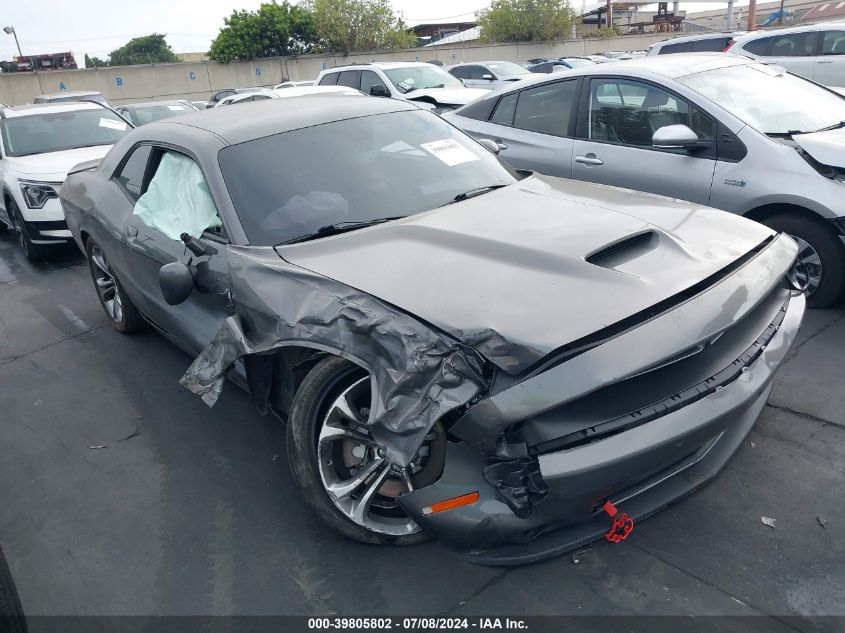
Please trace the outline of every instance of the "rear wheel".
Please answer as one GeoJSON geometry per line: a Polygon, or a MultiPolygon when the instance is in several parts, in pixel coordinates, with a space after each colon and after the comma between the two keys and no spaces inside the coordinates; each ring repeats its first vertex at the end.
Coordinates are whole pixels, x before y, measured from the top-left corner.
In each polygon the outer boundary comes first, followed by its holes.
{"type": "Polygon", "coordinates": [[[338,357],[330,357],[319,362],[305,378],[294,399],[287,430],[287,450],[292,472],[307,502],[329,526],[350,538],[366,543],[408,545],[425,541],[429,538],[403,511],[396,500],[400,494],[434,483],[442,473],[445,454],[445,432],[439,423],[432,429],[416,457],[407,468],[398,468],[390,464],[373,439],[366,424],[369,416],[371,389],[369,375],[355,364],[338,357]]]}
{"type": "Polygon", "coordinates": [[[798,259],[804,266],[806,273],[801,272],[802,280],[808,283],[808,306],[814,308],[826,308],[836,304],[843,294],[845,278],[845,248],[840,240],[819,220],[791,214],[779,214],[766,219],[763,223],[772,229],[786,233],[795,239],[799,246],[798,259]]]}
{"type": "Polygon", "coordinates": [[[114,329],[122,333],[130,333],[143,328],[145,323],[140,313],[126,294],[110,265],[103,251],[93,238],[88,238],[86,246],[89,268],[100,302],[114,329]]]}
{"type": "Polygon", "coordinates": [[[18,234],[18,242],[24,254],[29,261],[39,261],[45,257],[47,250],[43,245],[34,244],[21,213],[16,203],[12,199],[8,203],[8,215],[18,234]]]}

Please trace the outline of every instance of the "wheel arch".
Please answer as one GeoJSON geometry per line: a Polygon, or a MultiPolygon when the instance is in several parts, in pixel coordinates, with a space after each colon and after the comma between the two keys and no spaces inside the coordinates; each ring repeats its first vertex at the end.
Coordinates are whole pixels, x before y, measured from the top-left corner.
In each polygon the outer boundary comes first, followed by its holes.
{"type": "Polygon", "coordinates": [[[339,348],[309,341],[297,340],[280,346],[270,354],[254,354],[244,357],[248,385],[253,399],[261,412],[266,412],[270,406],[284,417],[288,416],[296,393],[307,375],[318,362],[327,357],[334,356],[345,359],[358,366],[371,377],[374,399],[377,386],[374,381],[374,373],[365,361],[339,348]]]}
{"type": "Polygon", "coordinates": [[[833,233],[833,230],[826,218],[815,211],[806,207],[797,204],[777,202],[761,205],[753,208],[743,214],[744,217],[764,224],[766,220],[777,215],[788,214],[815,222],[833,233]]]}

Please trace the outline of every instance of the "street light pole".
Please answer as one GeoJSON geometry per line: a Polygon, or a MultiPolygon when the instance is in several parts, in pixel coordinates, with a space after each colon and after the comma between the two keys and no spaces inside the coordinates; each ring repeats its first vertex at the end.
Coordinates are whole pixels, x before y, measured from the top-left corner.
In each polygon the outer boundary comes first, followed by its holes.
{"type": "Polygon", "coordinates": [[[12,34],[14,37],[18,52],[19,52],[19,58],[23,59],[23,56],[17,36],[15,29],[11,26],[8,26],[3,29],[6,34],[12,34]]]}

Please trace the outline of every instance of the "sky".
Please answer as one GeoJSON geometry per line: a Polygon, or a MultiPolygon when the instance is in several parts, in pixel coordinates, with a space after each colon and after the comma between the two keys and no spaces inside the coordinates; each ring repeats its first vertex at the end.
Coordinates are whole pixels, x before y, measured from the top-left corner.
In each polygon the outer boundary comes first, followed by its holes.
{"type": "MultiPolygon", "coordinates": [[[[72,51],[81,59],[84,53],[103,58],[133,37],[154,33],[167,33],[167,40],[175,52],[205,52],[223,24],[223,19],[236,9],[256,10],[262,0],[142,0],[136,3],[116,2],[112,0],[4,0],[0,15],[1,27],[12,25],[16,29],[24,55],[30,54],[72,51]]],[[[409,25],[427,22],[472,20],[475,12],[490,5],[488,0],[391,0],[394,8],[409,25]]],[[[0,59],[9,59],[17,54],[13,37],[0,31],[0,59]]],[[[686,4],[687,11],[717,8],[726,4],[686,4]]],[[[581,9],[580,0],[569,0],[575,9],[581,9]]],[[[586,0],[586,6],[595,6],[598,0],[586,0]]],[[[736,4],[747,4],[747,0],[741,0],[736,4]]]]}

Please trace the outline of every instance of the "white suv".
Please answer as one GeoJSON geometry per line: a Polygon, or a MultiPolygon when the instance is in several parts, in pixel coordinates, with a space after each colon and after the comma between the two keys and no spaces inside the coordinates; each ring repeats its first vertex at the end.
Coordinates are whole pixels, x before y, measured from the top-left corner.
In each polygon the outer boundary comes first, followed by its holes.
{"type": "Polygon", "coordinates": [[[780,66],[791,72],[829,87],[845,87],[845,22],[828,22],[771,31],[755,31],[738,38],[726,52],[742,55],[780,66]]]}
{"type": "Polygon", "coordinates": [[[367,95],[382,97],[389,97],[418,103],[439,113],[465,105],[475,99],[489,94],[489,90],[466,88],[461,81],[436,65],[420,62],[376,62],[368,64],[357,64],[332,68],[322,71],[314,82],[319,86],[336,85],[357,89],[367,95]]]}
{"type": "Polygon", "coordinates": [[[116,141],[124,135],[130,125],[111,109],[93,103],[72,102],[0,108],[0,221],[0,228],[6,226],[18,232],[20,245],[28,259],[37,260],[48,254],[50,246],[72,241],[58,197],[58,192],[69,170],[77,164],[102,158],[116,141]]]}

